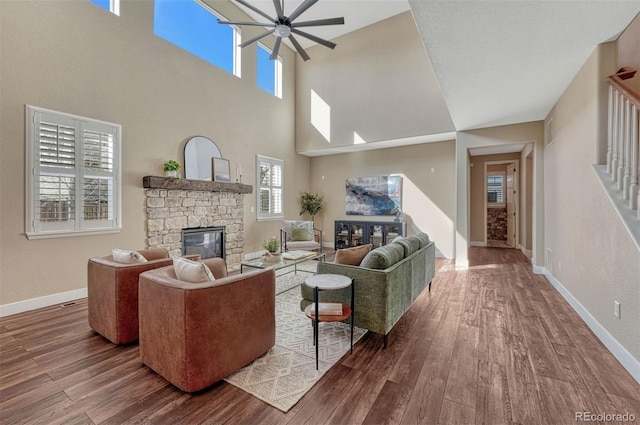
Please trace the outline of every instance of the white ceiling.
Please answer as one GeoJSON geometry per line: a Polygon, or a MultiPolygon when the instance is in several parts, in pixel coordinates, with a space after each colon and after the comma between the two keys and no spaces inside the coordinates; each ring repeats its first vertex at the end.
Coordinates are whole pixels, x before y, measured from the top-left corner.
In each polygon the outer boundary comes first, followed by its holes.
{"type": "MultiPolygon", "coordinates": [[[[410,9],[431,61],[444,98],[457,131],[541,120],[545,118],[594,49],[599,43],[614,40],[640,11],[640,0],[594,0],[590,1],[568,0],[447,0],[320,0],[296,20],[300,21],[345,16],[345,25],[307,28],[308,32],[329,40],[395,15],[410,9]]],[[[275,14],[272,0],[246,0],[269,14],[275,14]]],[[[285,15],[295,9],[303,0],[285,0],[285,15]]],[[[263,22],[264,18],[240,6],[257,20],[263,22]]],[[[305,48],[315,44],[299,38],[305,48]]]]}
{"type": "MultiPolygon", "coordinates": [[[[320,0],[294,21],[298,22],[339,17],[345,17],[345,25],[338,25],[300,28],[304,31],[327,40],[331,40],[340,36],[409,10],[409,4],[407,0],[320,0]]],[[[261,10],[270,16],[276,16],[273,0],[247,0],[247,2],[261,10]]],[[[304,0],[284,0],[284,15],[288,17],[304,0]]],[[[234,3],[258,22],[267,22],[265,18],[238,3],[234,3]]],[[[296,35],[296,40],[305,48],[315,45],[317,43],[296,35]]],[[[292,44],[285,40],[291,48],[292,44]]]]}

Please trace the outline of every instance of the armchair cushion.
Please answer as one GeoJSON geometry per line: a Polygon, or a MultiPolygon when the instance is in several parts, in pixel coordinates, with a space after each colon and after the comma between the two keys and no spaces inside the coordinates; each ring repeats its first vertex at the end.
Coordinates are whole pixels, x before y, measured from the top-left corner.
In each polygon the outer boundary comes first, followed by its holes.
{"type": "Polygon", "coordinates": [[[173,257],[173,262],[174,270],[178,280],[179,280],[191,283],[204,283],[213,281],[215,278],[210,269],[203,262],[194,261],[179,257],[173,257]]]}
{"type": "Polygon", "coordinates": [[[283,229],[286,234],[286,241],[312,241],[314,238],[313,225],[313,221],[289,220],[284,220],[283,225],[283,229]],[[303,235],[304,233],[302,229],[306,229],[307,235],[306,239],[293,239],[293,229],[297,229],[299,235],[303,235]]]}
{"type": "Polygon", "coordinates": [[[292,223],[291,228],[291,241],[308,241],[312,240],[312,233],[309,232],[309,226],[306,222],[298,224],[299,223],[292,223]]]}
{"type": "Polygon", "coordinates": [[[143,255],[136,251],[132,250],[112,249],[112,257],[114,261],[120,263],[125,264],[140,263],[144,263],[148,261],[143,255]]]}

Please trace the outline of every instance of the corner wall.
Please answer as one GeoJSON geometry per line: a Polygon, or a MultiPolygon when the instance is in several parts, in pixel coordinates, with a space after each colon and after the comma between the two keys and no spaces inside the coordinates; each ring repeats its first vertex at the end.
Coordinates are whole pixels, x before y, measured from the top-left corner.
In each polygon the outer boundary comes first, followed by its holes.
{"type": "MultiPolygon", "coordinates": [[[[204,135],[215,141],[231,164],[232,177],[238,164],[243,171],[243,183],[254,186],[254,193],[245,197],[244,252],[259,250],[262,239],[278,234],[280,222],[257,222],[255,212],[255,153],[284,159],[286,190],[284,197],[287,216],[297,212],[297,194],[309,185],[309,159],[295,154],[295,56],[289,48],[282,48],[284,83],[282,100],[256,87],[256,46],[252,45],[242,50],[243,78],[238,78],[153,35],[153,0],[121,1],[121,15],[116,16],[88,1],[0,1],[0,114],[0,138],[2,142],[0,177],[0,306],[85,288],[87,258],[109,254],[112,248],[145,248],[145,201],[142,179],[144,175],[161,175],[164,160],[175,159],[182,163],[184,142],[191,136],[204,135]],[[118,234],[31,240],[24,236],[25,124],[25,103],[122,124],[123,230],[118,234]]],[[[231,19],[245,20],[250,19],[229,1],[215,1],[216,9],[231,19]]],[[[260,29],[250,29],[244,36],[255,34],[260,29]]],[[[266,45],[274,39],[264,38],[266,45]]]]}
{"type": "MultiPolygon", "coordinates": [[[[606,102],[606,77],[615,71],[615,42],[597,47],[545,120],[553,119],[554,136],[551,144],[546,147],[544,156],[545,182],[545,245],[548,262],[544,264],[547,271],[570,295],[592,319],[591,326],[595,324],[608,336],[610,342],[618,343],[640,364],[640,257],[640,253],[615,211],[599,181],[593,166],[597,161],[597,153],[593,146],[599,146],[602,122],[600,105],[606,102]],[[622,314],[620,320],[614,316],[614,301],[622,302],[622,314]]],[[[619,354],[604,338],[604,342],[620,359],[619,354]]]]}

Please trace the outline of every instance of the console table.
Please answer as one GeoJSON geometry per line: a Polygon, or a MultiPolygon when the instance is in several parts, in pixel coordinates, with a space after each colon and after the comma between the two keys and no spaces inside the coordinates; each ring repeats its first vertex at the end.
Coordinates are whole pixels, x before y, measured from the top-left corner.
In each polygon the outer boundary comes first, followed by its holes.
{"type": "Polygon", "coordinates": [[[386,245],[392,241],[396,236],[406,236],[406,222],[373,221],[353,220],[335,220],[335,249],[339,249],[372,243],[374,248],[386,245]]]}

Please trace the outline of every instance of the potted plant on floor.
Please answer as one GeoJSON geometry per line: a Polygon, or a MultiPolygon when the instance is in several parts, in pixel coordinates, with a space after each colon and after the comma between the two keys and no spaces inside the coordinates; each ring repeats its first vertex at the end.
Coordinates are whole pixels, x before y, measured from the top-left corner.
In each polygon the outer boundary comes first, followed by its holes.
{"type": "Polygon", "coordinates": [[[279,242],[275,236],[274,236],[269,239],[262,241],[262,247],[268,251],[262,258],[263,262],[270,263],[277,263],[281,261],[282,257],[281,253],[278,252],[279,246],[280,246],[279,242]]]}
{"type": "Polygon", "coordinates": [[[304,192],[301,197],[300,201],[301,207],[300,211],[300,215],[307,213],[311,216],[311,220],[314,221],[315,215],[322,209],[323,205],[324,197],[317,193],[312,193],[304,192]]]}

